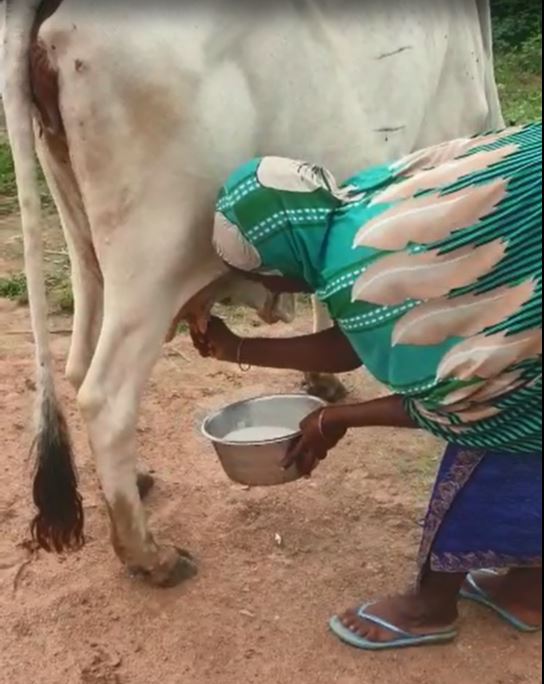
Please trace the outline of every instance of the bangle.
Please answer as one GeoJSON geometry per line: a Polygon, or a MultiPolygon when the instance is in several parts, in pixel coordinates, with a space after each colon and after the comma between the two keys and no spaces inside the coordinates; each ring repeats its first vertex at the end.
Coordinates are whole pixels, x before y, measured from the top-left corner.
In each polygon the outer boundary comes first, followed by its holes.
{"type": "Polygon", "coordinates": [[[321,410],[318,417],[318,429],[319,433],[323,440],[327,439],[324,433],[324,414],[325,416],[326,407],[325,407],[321,409],[321,410]]]}
{"type": "Polygon", "coordinates": [[[245,341],[245,338],[240,338],[237,349],[237,356],[236,360],[239,367],[241,371],[246,372],[250,370],[252,366],[248,364],[243,366],[241,358],[242,352],[242,348],[245,341]]]}

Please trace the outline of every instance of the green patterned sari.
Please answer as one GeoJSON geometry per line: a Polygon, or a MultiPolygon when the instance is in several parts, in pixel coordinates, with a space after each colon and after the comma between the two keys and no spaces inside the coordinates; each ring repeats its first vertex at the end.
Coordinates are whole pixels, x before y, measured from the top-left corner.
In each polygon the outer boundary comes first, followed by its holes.
{"type": "Polygon", "coordinates": [[[277,273],[305,280],[327,306],[331,316],[350,341],[368,371],[394,393],[403,395],[408,413],[422,427],[456,445],[509,452],[541,452],[542,250],[542,129],[540,123],[468,139],[459,139],[414,153],[393,164],[364,170],[339,186],[327,170],[299,161],[270,157],[253,160],[235,171],[219,194],[213,242],[219,255],[228,263],[241,270],[277,273]]]}

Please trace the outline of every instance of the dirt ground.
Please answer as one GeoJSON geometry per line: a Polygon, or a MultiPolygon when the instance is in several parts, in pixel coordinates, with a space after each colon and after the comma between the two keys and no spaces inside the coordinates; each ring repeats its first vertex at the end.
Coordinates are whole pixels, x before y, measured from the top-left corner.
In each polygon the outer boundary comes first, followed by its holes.
{"type": "MultiPolygon", "coordinates": [[[[81,552],[61,558],[33,551],[29,539],[31,464],[28,459],[33,387],[32,343],[26,309],[0,299],[0,616],[0,682],[8,684],[177,684],[390,684],[535,684],[540,681],[541,637],[520,635],[481,608],[461,606],[460,635],[454,645],[371,655],[349,649],[330,635],[325,624],[332,613],[356,602],[401,589],[412,580],[421,522],[441,445],[423,434],[368,429],[347,437],[310,480],[272,489],[244,489],[227,480],[211,448],[198,433],[198,422],[209,410],[234,399],[271,391],[297,391],[301,379],[294,373],[258,370],[245,374],[233,367],[198,358],[183,334],[163,352],[147,394],[139,431],[141,454],[158,479],[147,505],[153,529],[162,537],[190,549],[198,559],[200,572],[196,579],[176,589],[157,591],[128,578],[114,557],[109,542],[108,528],[84,431],[71,389],[61,377],[69,340],[66,334],[55,334],[53,342],[61,393],[75,442],[86,512],[87,545],[81,552]]],[[[0,219],[0,276],[20,269],[20,241],[14,217],[0,219]]],[[[362,372],[346,377],[352,398],[374,396],[380,389],[362,372]]],[[[68,331],[70,319],[53,316],[51,328],[68,331]]],[[[298,319],[294,330],[308,330],[310,319],[307,313],[298,319]]],[[[249,317],[237,320],[238,325],[251,332],[256,323],[249,317]]],[[[48,232],[48,243],[58,244],[58,232],[48,232]]],[[[287,334],[294,329],[279,326],[273,334],[287,334]]]]}

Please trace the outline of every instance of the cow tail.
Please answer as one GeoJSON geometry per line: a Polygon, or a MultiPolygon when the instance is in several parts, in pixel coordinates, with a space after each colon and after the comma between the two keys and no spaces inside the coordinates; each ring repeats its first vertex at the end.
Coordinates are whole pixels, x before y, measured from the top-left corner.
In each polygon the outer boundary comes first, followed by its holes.
{"type": "Polygon", "coordinates": [[[32,114],[32,101],[29,62],[29,55],[36,12],[40,4],[39,0],[7,0],[5,11],[5,77],[4,104],[8,133],[14,161],[24,243],[24,255],[32,329],[35,346],[37,409],[36,432],[34,448],[36,458],[33,485],[33,498],[37,511],[31,526],[33,537],[42,549],[59,552],[80,547],[84,543],[82,500],[77,487],[77,480],[68,428],[56,393],[47,321],[47,304],[44,274],[40,195],[37,179],[37,169],[32,114]]]}

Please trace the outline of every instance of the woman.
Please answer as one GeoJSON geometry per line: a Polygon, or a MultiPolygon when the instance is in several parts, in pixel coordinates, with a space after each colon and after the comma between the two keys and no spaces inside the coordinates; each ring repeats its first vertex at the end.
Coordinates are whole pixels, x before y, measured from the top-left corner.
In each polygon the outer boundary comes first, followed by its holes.
{"type": "Polygon", "coordinates": [[[339,187],[328,171],[296,161],[271,157],[250,161],[235,172],[219,194],[213,240],[220,257],[231,267],[277,292],[312,291],[326,304],[336,327],[317,334],[285,340],[237,338],[219,319],[211,318],[205,332],[192,329],[193,341],[202,354],[241,364],[323,372],[343,372],[363,366],[391,391],[391,396],[349,406],[330,406],[309,416],[301,425],[302,437],[284,465],[296,462],[307,475],[350,428],[372,426],[424,429],[448,442],[427,513],[419,557],[420,571],[416,588],[409,593],[357,607],[330,621],[332,632],[351,645],[370,650],[449,641],[455,638],[458,594],[491,608],[520,631],[536,631],[541,625],[541,459],[542,131],[540,123],[471,139],[460,139],[418,152],[392,165],[366,170],[339,187]]]}

